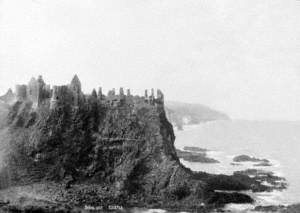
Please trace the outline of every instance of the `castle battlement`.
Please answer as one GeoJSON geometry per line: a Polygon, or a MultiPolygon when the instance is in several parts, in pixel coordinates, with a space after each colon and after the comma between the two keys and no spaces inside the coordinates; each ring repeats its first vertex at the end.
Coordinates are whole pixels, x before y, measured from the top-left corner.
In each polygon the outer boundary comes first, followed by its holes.
{"type": "MultiPolygon", "coordinates": [[[[87,96],[82,93],[81,87],[81,83],[77,75],[75,75],[72,80],[70,84],[66,85],[58,86],[54,85],[52,88],[44,82],[44,81],[41,75],[36,79],[32,78],[27,85],[16,85],[15,96],[17,101],[23,101],[27,100],[32,101],[34,109],[44,103],[50,103],[50,108],[53,109],[62,105],[67,104],[73,107],[79,107],[87,100],[87,96]]],[[[145,90],[144,96],[132,96],[130,89],[126,89],[126,95],[123,87],[119,88],[118,95],[115,89],[109,90],[106,96],[103,94],[102,87],[99,87],[98,92],[94,89],[90,97],[94,99],[100,103],[110,106],[119,106],[123,104],[146,104],[154,106],[164,104],[164,96],[161,90],[158,89],[155,97],[155,90],[151,89],[150,95],[148,95],[148,90],[145,90]]]]}

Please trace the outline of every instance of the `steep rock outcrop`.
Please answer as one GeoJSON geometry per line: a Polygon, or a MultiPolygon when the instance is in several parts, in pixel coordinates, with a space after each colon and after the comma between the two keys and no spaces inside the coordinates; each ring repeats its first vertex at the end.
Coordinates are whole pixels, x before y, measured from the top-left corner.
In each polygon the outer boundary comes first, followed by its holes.
{"type": "MultiPolygon", "coordinates": [[[[130,196],[135,202],[138,197],[142,203],[146,199],[162,199],[169,194],[182,198],[190,195],[195,188],[190,180],[192,175],[179,163],[173,143],[175,139],[172,127],[165,115],[163,104],[151,104],[143,102],[132,104],[132,100],[123,100],[112,106],[109,102],[99,101],[95,96],[85,96],[81,104],[75,107],[70,103],[66,102],[52,109],[50,107],[50,100],[46,100],[36,108],[30,100],[23,99],[16,102],[12,105],[7,121],[9,128],[9,147],[6,151],[5,164],[1,174],[1,186],[5,187],[51,181],[62,182],[68,180],[76,185],[80,183],[106,185],[113,193],[112,197],[127,196],[126,202],[130,202],[130,196]],[[178,189],[189,186],[189,190],[182,195],[178,194],[178,189]]],[[[199,187],[202,181],[198,181],[199,187]]]]}
{"type": "MultiPolygon", "coordinates": [[[[40,184],[46,184],[47,190],[37,190],[36,197],[42,197],[50,202],[69,202],[73,205],[97,205],[104,203],[119,203],[129,206],[143,206],[172,207],[181,209],[201,207],[205,203],[212,205],[226,203],[226,199],[231,202],[248,202],[253,200],[246,195],[234,194],[229,196],[225,193],[214,192],[220,188],[208,184],[211,176],[220,184],[218,177],[202,173],[195,173],[181,165],[176,153],[174,142],[175,138],[172,126],[166,118],[162,93],[160,91],[160,98],[148,100],[142,97],[110,94],[107,99],[102,94],[100,99],[94,91],[92,96],[82,95],[77,89],[75,93],[81,95],[74,105],[74,99],[70,95],[70,102],[58,99],[54,97],[39,101],[38,107],[34,106],[32,99],[23,98],[13,104],[8,115],[7,122],[6,141],[1,140],[1,144],[8,144],[5,151],[4,164],[0,173],[0,187],[4,189],[40,184]],[[59,100],[55,104],[51,106],[51,100],[59,100]],[[62,184],[63,188],[58,186],[62,184]]],[[[236,179],[226,176],[226,180],[222,182],[229,187],[238,185],[237,190],[251,189],[254,182],[248,179],[245,183],[241,177],[236,184],[236,179]]],[[[69,95],[67,87],[59,87],[64,89],[69,95]]],[[[0,191],[0,196],[6,191],[0,191]]],[[[67,97],[63,95],[57,98],[67,97]]],[[[225,188],[221,183],[221,189],[225,188]]]]}

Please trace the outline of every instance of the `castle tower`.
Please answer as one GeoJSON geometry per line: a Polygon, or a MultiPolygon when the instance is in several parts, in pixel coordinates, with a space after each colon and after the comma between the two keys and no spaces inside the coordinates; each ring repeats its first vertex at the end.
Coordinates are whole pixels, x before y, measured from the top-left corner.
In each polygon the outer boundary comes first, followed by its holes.
{"type": "Polygon", "coordinates": [[[120,96],[124,96],[125,94],[124,95],[124,90],[122,86],[119,90],[119,94],[120,96]]]}
{"type": "Polygon", "coordinates": [[[92,98],[98,99],[97,98],[97,93],[95,89],[93,89],[91,94],[92,98]]]}
{"type": "Polygon", "coordinates": [[[131,94],[130,89],[127,89],[127,96],[131,96],[131,94]]]}
{"type": "Polygon", "coordinates": [[[69,87],[71,89],[74,91],[79,92],[77,93],[81,92],[81,83],[77,75],[74,75],[74,76],[69,87]]]}
{"type": "Polygon", "coordinates": [[[50,86],[45,84],[45,83],[41,75],[39,75],[37,80],[34,78],[33,78],[29,81],[27,89],[27,93],[28,99],[32,101],[33,103],[33,107],[35,108],[39,106],[42,102],[45,99],[50,97],[50,86]]]}
{"type": "Polygon", "coordinates": [[[88,107],[90,111],[94,105],[95,107],[97,104],[97,100],[98,96],[97,98],[97,93],[95,89],[93,89],[90,97],[88,97],[88,104],[89,102],[88,107]]]}
{"type": "Polygon", "coordinates": [[[16,90],[15,88],[16,93],[16,97],[17,101],[23,101],[27,99],[27,86],[25,85],[16,85],[16,90]]]}
{"type": "Polygon", "coordinates": [[[40,93],[39,84],[37,80],[34,77],[29,81],[27,89],[27,93],[28,99],[32,101],[33,103],[33,108],[36,108],[38,105],[40,93]]]}
{"type": "Polygon", "coordinates": [[[122,86],[119,90],[119,97],[120,101],[124,101],[125,99],[125,93],[123,88],[122,86]]]}
{"type": "Polygon", "coordinates": [[[147,104],[149,101],[148,92],[147,88],[144,93],[144,99],[147,104]]]}
{"type": "Polygon", "coordinates": [[[54,109],[58,104],[59,100],[58,93],[58,86],[53,86],[51,98],[50,103],[50,109],[54,109]]]}
{"type": "Polygon", "coordinates": [[[103,87],[99,87],[98,92],[98,97],[101,101],[103,97],[102,88],[103,87]]]}
{"type": "Polygon", "coordinates": [[[45,84],[45,83],[42,76],[40,75],[39,75],[37,80],[38,84],[41,84],[39,85],[44,86],[45,84]]]}
{"type": "Polygon", "coordinates": [[[69,90],[70,88],[73,97],[72,98],[73,106],[78,107],[79,105],[82,92],[81,89],[81,83],[77,75],[75,75],[72,80],[70,85],[69,86],[69,90]]]}
{"type": "Polygon", "coordinates": [[[44,99],[49,98],[49,94],[50,96],[48,89],[49,89],[45,83],[42,76],[40,75],[39,74],[37,81],[38,90],[37,105],[39,106],[41,104],[44,99]]]}
{"type": "Polygon", "coordinates": [[[107,98],[107,100],[112,101],[116,99],[115,88],[113,88],[113,89],[108,91],[107,98]]]}
{"type": "Polygon", "coordinates": [[[44,90],[44,94],[45,92],[44,96],[45,94],[44,98],[50,98],[51,96],[51,92],[50,85],[45,85],[44,90]]]}
{"type": "Polygon", "coordinates": [[[159,90],[158,88],[157,93],[156,103],[161,104],[163,105],[164,103],[164,95],[160,89],[159,90]]]}
{"type": "Polygon", "coordinates": [[[154,90],[152,87],[151,92],[151,94],[149,98],[150,105],[151,103],[153,106],[155,97],[154,94],[154,90]]]}
{"type": "Polygon", "coordinates": [[[118,102],[121,104],[124,104],[125,102],[125,98],[126,98],[123,87],[120,87],[119,92],[119,98],[118,102]]]}
{"type": "Polygon", "coordinates": [[[152,87],[151,92],[151,97],[154,97],[154,89],[152,87]]]}

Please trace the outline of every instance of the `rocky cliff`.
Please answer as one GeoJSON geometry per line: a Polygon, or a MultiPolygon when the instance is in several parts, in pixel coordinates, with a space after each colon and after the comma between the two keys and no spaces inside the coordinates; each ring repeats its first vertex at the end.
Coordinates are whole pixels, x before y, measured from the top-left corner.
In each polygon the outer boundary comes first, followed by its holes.
{"type": "Polygon", "coordinates": [[[72,97],[65,101],[60,101],[53,108],[51,102],[55,97],[40,100],[37,108],[31,99],[23,97],[12,104],[6,118],[7,126],[1,130],[5,137],[1,137],[1,149],[5,150],[0,173],[0,199],[6,198],[12,200],[21,199],[20,190],[25,192],[29,185],[36,189],[26,193],[26,199],[39,199],[57,203],[67,202],[75,206],[117,204],[127,206],[140,206],[183,209],[200,208],[204,206],[213,206],[230,202],[252,202],[249,196],[236,193],[220,193],[215,190],[243,190],[259,188],[259,183],[245,176],[234,177],[209,175],[204,173],[195,173],[181,165],[176,153],[174,142],[175,138],[172,126],[166,118],[162,93],[159,90],[157,98],[140,97],[129,94],[123,97],[122,90],[120,94],[113,97],[105,96],[94,91],[89,95],[80,95],[75,105],[72,97]]]}

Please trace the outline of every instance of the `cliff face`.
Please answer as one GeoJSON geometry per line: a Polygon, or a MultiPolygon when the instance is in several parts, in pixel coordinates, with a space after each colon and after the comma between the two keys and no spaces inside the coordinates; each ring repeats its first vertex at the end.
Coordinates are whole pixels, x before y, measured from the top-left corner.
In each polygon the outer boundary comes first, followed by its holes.
{"type": "Polygon", "coordinates": [[[142,200],[149,199],[157,199],[161,200],[167,198],[171,195],[180,198],[195,194],[197,189],[202,185],[201,181],[191,181],[191,173],[180,164],[174,146],[175,137],[172,126],[168,121],[165,114],[163,102],[158,101],[154,104],[149,104],[148,100],[138,97],[134,99],[127,97],[120,101],[114,103],[101,100],[95,93],[90,96],[84,96],[79,104],[74,107],[72,103],[64,102],[53,109],[49,99],[45,100],[35,108],[33,101],[23,98],[13,104],[7,117],[8,130],[6,134],[10,137],[5,141],[1,141],[2,144],[6,143],[7,147],[2,170],[0,183],[2,188],[19,185],[26,185],[48,181],[65,182],[69,184],[96,184],[107,187],[109,191],[113,191],[113,197],[126,197],[126,201],[130,201],[130,197],[134,197],[135,203],[137,198],[142,200]]]}
{"type": "Polygon", "coordinates": [[[53,110],[43,107],[33,110],[30,102],[16,102],[7,119],[11,127],[10,132],[12,136],[11,144],[13,149],[8,161],[9,168],[16,168],[16,171],[11,171],[12,181],[17,183],[21,180],[27,182],[34,180],[40,180],[44,178],[61,180],[68,175],[77,180],[90,180],[88,181],[114,183],[118,188],[129,187],[125,184],[137,180],[141,181],[145,175],[145,181],[151,178],[152,182],[144,182],[144,191],[154,190],[172,184],[175,171],[179,169],[180,165],[173,146],[174,138],[172,127],[167,120],[163,109],[147,105],[136,106],[132,107],[126,104],[116,107],[105,107],[96,101],[80,108],[75,109],[67,105],[53,110]],[[169,173],[167,177],[159,176],[169,173]]]}

